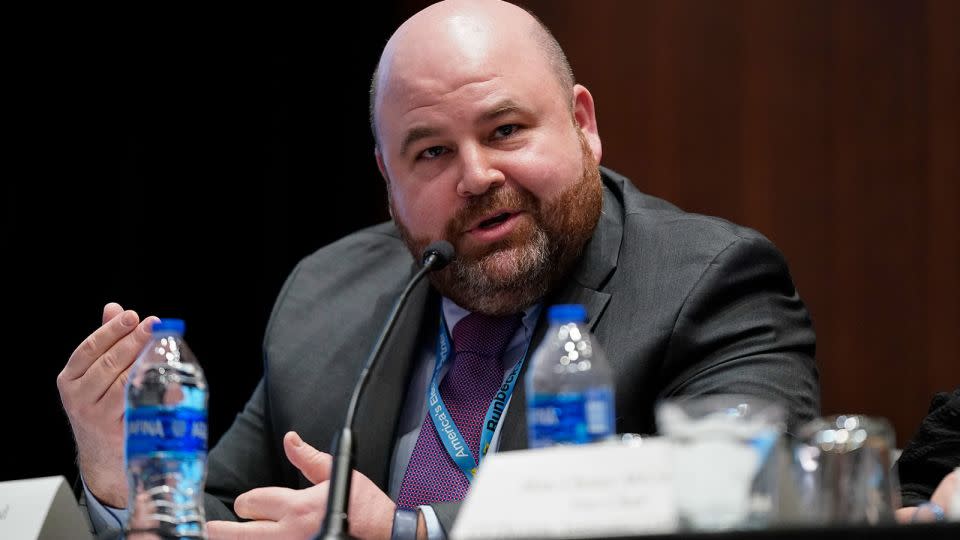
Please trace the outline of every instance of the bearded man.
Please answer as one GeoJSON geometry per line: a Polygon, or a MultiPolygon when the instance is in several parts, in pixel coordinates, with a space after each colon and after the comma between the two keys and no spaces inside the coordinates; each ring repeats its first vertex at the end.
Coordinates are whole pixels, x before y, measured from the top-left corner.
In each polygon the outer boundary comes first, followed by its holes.
{"type": "MultiPolygon", "coordinates": [[[[540,343],[545,329],[544,305],[581,303],[616,375],[617,432],[654,433],[654,402],[665,397],[726,393],[760,396],[783,404],[792,427],[819,414],[819,393],[811,322],[779,251],[760,234],[719,219],[685,213],[664,201],[639,193],[629,180],[599,165],[602,150],[593,98],[574,78],[563,52],[548,30],[526,11],[505,2],[451,1],[432,5],[406,21],[387,43],[372,82],[371,114],[376,160],[387,185],[392,221],[349,236],[305,258],[290,275],[277,301],[264,339],[265,375],[246,407],[209,455],[206,508],[210,538],[297,538],[316,532],[324,516],[330,456],[313,448],[328,448],[340,427],[355,380],[397,296],[416,270],[421,251],[434,240],[447,240],[456,248],[453,262],[414,290],[372,375],[356,415],[355,435],[359,443],[350,504],[351,533],[361,537],[439,536],[450,526],[470,481],[439,442],[438,426],[427,412],[427,391],[436,383],[445,402],[457,402],[462,411],[451,413],[472,455],[477,456],[482,417],[497,390],[474,396],[482,378],[498,381],[540,343]],[[461,369],[459,355],[435,374],[438,335],[445,331],[457,337],[474,331],[474,342],[498,342],[494,359],[477,370],[461,369]]],[[[136,314],[111,303],[104,309],[104,325],[71,358],[57,382],[75,434],[93,523],[101,529],[121,522],[127,495],[122,473],[122,428],[101,418],[117,418],[116,383],[149,335],[149,318],[136,325],[136,314]],[[106,392],[84,392],[93,378],[106,392]]],[[[490,444],[492,452],[526,447],[523,385],[517,385],[490,444]]]]}

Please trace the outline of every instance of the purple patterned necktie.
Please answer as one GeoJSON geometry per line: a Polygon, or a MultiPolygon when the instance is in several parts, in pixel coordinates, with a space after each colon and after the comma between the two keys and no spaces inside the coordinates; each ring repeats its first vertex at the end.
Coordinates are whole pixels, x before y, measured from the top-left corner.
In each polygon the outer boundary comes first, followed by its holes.
{"type": "MultiPolygon", "coordinates": [[[[471,312],[456,324],[452,333],[454,356],[451,366],[439,386],[440,395],[458,429],[475,457],[479,456],[479,446],[485,415],[504,378],[504,369],[500,362],[504,350],[520,324],[520,316],[493,317],[471,312]]],[[[449,455],[435,428],[432,416],[427,412],[402,482],[397,504],[402,507],[414,507],[435,502],[462,500],[471,484],[449,455]]]]}

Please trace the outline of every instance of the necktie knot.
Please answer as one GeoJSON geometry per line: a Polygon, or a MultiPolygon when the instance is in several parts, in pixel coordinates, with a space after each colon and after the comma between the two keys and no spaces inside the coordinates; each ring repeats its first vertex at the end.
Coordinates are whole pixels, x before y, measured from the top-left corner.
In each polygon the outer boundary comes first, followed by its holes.
{"type": "Polygon", "coordinates": [[[503,353],[512,336],[516,333],[521,321],[520,315],[492,316],[472,312],[461,319],[453,328],[452,335],[454,351],[458,354],[471,353],[488,358],[499,358],[503,353]]]}

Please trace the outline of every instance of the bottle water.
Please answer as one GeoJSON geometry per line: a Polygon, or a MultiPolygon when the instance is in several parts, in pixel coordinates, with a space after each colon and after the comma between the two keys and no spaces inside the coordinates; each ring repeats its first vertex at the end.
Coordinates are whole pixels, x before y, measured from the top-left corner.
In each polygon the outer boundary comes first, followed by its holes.
{"type": "Polygon", "coordinates": [[[548,310],[549,328],[543,342],[534,353],[526,376],[527,412],[529,447],[537,448],[563,444],[582,444],[606,439],[615,435],[615,415],[613,374],[602,350],[586,324],[586,309],[581,305],[555,305],[548,310]]]}
{"type": "Polygon", "coordinates": [[[152,337],[133,365],[126,388],[125,435],[126,469],[129,493],[128,507],[130,515],[127,525],[128,538],[153,538],[157,537],[206,538],[203,498],[206,469],[207,431],[207,386],[202,370],[183,338],[184,322],[178,319],[165,319],[154,324],[152,337]]]}

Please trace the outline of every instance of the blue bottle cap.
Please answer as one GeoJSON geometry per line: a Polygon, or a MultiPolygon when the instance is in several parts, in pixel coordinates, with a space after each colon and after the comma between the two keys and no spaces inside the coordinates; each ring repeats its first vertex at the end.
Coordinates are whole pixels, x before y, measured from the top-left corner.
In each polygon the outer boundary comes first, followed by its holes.
{"type": "Polygon", "coordinates": [[[573,322],[586,322],[587,318],[587,313],[585,307],[579,304],[562,304],[549,307],[548,319],[551,324],[573,322]]]}
{"type": "Polygon", "coordinates": [[[172,318],[165,318],[153,323],[152,330],[154,333],[163,332],[183,334],[185,330],[185,320],[172,318]]]}

